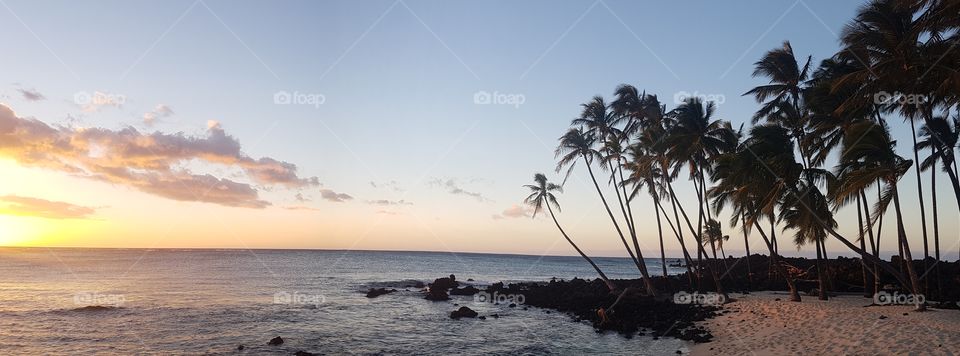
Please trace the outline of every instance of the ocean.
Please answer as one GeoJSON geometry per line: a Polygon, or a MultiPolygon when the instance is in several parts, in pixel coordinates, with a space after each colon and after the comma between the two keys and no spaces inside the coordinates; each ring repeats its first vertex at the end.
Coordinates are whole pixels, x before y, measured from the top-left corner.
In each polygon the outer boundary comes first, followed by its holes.
{"type": "MultiPolygon", "coordinates": [[[[629,339],[614,333],[597,333],[587,322],[576,322],[565,314],[480,301],[475,297],[453,296],[450,302],[428,302],[414,285],[454,273],[458,280],[482,287],[494,282],[531,281],[595,277],[595,271],[579,257],[565,257],[462,253],[306,250],[278,250],[13,248],[0,248],[0,354],[249,354],[292,354],[299,350],[320,354],[392,355],[407,354],[581,354],[588,353],[650,355],[670,354],[687,347],[687,342],[666,338],[634,337],[629,339]],[[483,315],[499,314],[499,318],[452,320],[447,315],[456,308],[455,303],[468,306],[483,315]],[[399,292],[370,299],[363,292],[378,287],[397,288],[399,292]],[[277,335],[286,341],[277,347],[266,344],[277,335]]],[[[638,278],[635,266],[624,258],[595,258],[611,278],[638,278]]],[[[646,261],[651,273],[661,273],[659,259],[646,261]]],[[[683,272],[671,267],[670,273],[683,272]]]]}

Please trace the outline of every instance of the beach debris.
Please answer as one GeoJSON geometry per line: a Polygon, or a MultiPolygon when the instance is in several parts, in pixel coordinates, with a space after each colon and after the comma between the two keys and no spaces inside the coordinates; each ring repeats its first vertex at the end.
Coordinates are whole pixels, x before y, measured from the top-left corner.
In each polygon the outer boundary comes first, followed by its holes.
{"type": "Polygon", "coordinates": [[[276,336],[267,343],[267,344],[271,346],[275,346],[280,345],[284,343],[284,341],[280,336],[276,336]]]}
{"type": "Polygon", "coordinates": [[[396,289],[376,288],[371,288],[366,294],[367,299],[368,298],[375,298],[382,295],[392,293],[397,291],[396,289]]]}
{"type": "Polygon", "coordinates": [[[454,319],[458,319],[462,317],[473,318],[477,317],[478,313],[469,308],[464,306],[459,308],[459,309],[450,313],[450,318],[454,319]]]}

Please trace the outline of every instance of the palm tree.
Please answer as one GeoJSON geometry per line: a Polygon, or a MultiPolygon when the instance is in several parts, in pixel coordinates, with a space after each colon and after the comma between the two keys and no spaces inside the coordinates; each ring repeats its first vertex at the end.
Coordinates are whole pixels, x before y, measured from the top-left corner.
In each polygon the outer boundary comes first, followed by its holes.
{"type": "Polygon", "coordinates": [[[524,185],[524,187],[529,188],[532,193],[523,201],[532,206],[534,210],[532,217],[536,217],[537,213],[545,206],[558,229],[567,241],[596,271],[611,292],[615,291],[616,287],[594,261],[581,250],[564,231],[557,220],[552,208],[555,208],[559,211],[561,210],[554,193],[558,193],[562,192],[562,186],[548,182],[546,176],[541,173],[535,173],[534,178],[535,185],[524,185]]]}
{"type": "Polygon", "coordinates": [[[828,235],[826,231],[827,227],[834,229],[838,227],[827,200],[816,185],[808,185],[801,179],[796,190],[800,192],[800,196],[791,195],[784,198],[781,208],[780,220],[785,222],[785,229],[795,229],[794,241],[798,248],[808,242],[815,243],[817,255],[818,294],[819,300],[827,300],[825,277],[825,271],[822,265],[825,258],[825,251],[821,248],[828,235]]]}
{"type": "MultiPolygon", "coordinates": [[[[919,281],[914,269],[912,256],[904,227],[897,183],[913,163],[897,155],[894,148],[896,143],[890,139],[889,132],[885,126],[869,122],[863,122],[852,125],[844,137],[844,149],[837,168],[838,184],[834,195],[839,199],[847,199],[863,190],[865,186],[873,184],[878,179],[885,184],[883,193],[876,206],[875,213],[879,215],[885,213],[892,200],[896,214],[899,248],[903,251],[900,259],[904,261],[909,279],[909,285],[913,293],[919,295],[921,291],[919,281]]],[[[923,304],[917,306],[918,311],[926,310],[923,304]]]]}
{"type": "MultiPolygon", "coordinates": [[[[724,240],[725,241],[729,240],[730,236],[722,234],[722,228],[720,222],[711,218],[706,225],[705,231],[707,240],[711,242],[711,246],[716,246],[721,252],[721,257],[724,263],[725,269],[729,269],[726,262],[726,255],[723,249],[724,240]]],[[[716,250],[715,248],[712,252],[715,260],[717,257],[716,250]]]]}
{"type": "MultiPolygon", "coordinates": [[[[936,169],[938,161],[943,162],[942,169],[950,175],[952,181],[956,181],[955,177],[956,171],[950,167],[956,164],[953,153],[953,147],[957,146],[958,139],[960,139],[960,117],[954,118],[952,125],[946,118],[937,117],[928,124],[921,127],[920,132],[921,141],[916,144],[918,149],[930,148],[931,154],[919,165],[925,170],[930,170],[931,181],[932,211],[935,257],[938,262],[941,256],[940,245],[936,176],[936,169]]],[[[939,262],[936,266],[937,274],[938,293],[942,293],[939,262]]]]}
{"type": "Polygon", "coordinates": [[[792,301],[802,301],[793,280],[781,263],[779,254],[759,223],[760,220],[774,214],[778,204],[788,192],[790,182],[796,181],[803,168],[793,160],[793,145],[785,128],[775,125],[766,124],[752,127],[749,136],[736,151],[718,156],[713,178],[717,183],[708,193],[713,199],[713,207],[719,213],[728,203],[733,209],[731,225],[735,225],[738,217],[742,220],[742,227],[747,232],[754,228],[759,232],[769,251],[772,267],[786,280],[792,301]]]}
{"type": "Polygon", "coordinates": [[[648,292],[655,295],[656,292],[648,275],[644,264],[640,262],[629,245],[621,228],[607,202],[592,170],[592,161],[602,159],[601,155],[591,147],[596,140],[594,135],[588,132],[584,132],[582,128],[571,128],[559,139],[560,144],[554,153],[559,160],[556,169],[560,173],[564,167],[568,167],[566,175],[568,178],[577,161],[582,160],[586,166],[594,186],[626,250],[640,272],[648,292]]]}
{"type": "MultiPolygon", "coordinates": [[[[683,212],[688,225],[698,244],[698,256],[707,256],[703,246],[705,240],[703,236],[703,224],[710,219],[706,214],[711,214],[706,206],[706,185],[705,180],[706,174],[711,172],[713,168],[711,159],[730,150],[737,140],[736,134],[730,126],[729,122],[712,119],[716,109],[714,102],[703,103],[697,98],[690,98],[673,110],[670,114],[674,122],[663,142],[666,148],[665,153],[677,167],[685,165],[689,166],[689,173],[698,197],[698,223],[697,230],[693,230],[689,220],[683,212]]],[[[712,276],[719,294],[725,294],[715,269],[708,264],[708,269],[712,276]]],[[[673,189],[669,187],[674,198],[673,189]]],[[[682,211],[682,205],[678,204],[682,211]]]]}
{"type": "Polygon", "coordinates": [[[937,159],[941,162],[943,171],[947,173],[953,186],[958,205],[960,207],[960,179],[958,179],[956,172],[956,164],[954,150],[960,141],[960,115],[951,120],[941,117],[937,117],[921,127],[919,131],[922,140],[917,143],[917,149],[923,149],[930,148],[934,150],[934,155],[927,159],[932,162],[925,161],[922,165],[926,165],[930,166],[934,165],[937,159]]]}

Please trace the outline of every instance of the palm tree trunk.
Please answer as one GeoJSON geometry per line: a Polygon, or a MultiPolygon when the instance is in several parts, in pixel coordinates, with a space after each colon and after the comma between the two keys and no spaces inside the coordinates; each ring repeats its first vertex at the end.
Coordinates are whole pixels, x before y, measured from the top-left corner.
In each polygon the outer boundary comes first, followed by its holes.
{"type": "MultiPolygon", "coordinates": [[[[900,257],[905,263],[910,280],[912,292],[913,292],[915,296],[919,296],[921,291],[918,278],[913,266],[913,261],[912,256],[906,236],[902,216],[900,203],[896,185],[896,182],[890,182],[893,186],[893,196],[898,226],[898,232],[900,244],[904,254],[900,257]]],[[[926,308],[924,303],[918,303],[916,311],[925,311],[926,308]]]]}
{"type": "MultiPolygon", "coordinates": [[[[619,173],[620,179],[619,185],[617,182],[616,177],[612,175],[615,190],[617,194],[621,209],[629,229],[636,254],[643,268],[643,273],[649,280],[649,272],[639,244],[634,224],[633,223],[633,216],[629,198],[626,192],[626,188],[623,184],[624,179],[622,172],[621,165],[618,163],[615,170],[619,173]],[[621,189],[616,189],[618,185],[621,189]],[[622,200],[620,193],[622,190],[622,200]]],[[[611,165],[611,174],[613,174],[613,168],[611,165]]],[[[613,164],[608,162],[608,166],[613,164]]]]}
{"type": "Polygon", "coordinates": [[[750,252],[750,246],[748,240],[748,231],[744,215],[741,212],[740,216],[741,220],[741,224],[744,237],[745,254],[747,270],[747,289],[748,291],[752,290],[752,274],[750,260],[751,253],[750,252]]]}
{"type": "MultiPolygon", "coordinates": [[[[863,216],[862,215],[862,203],[860,194],[857,194],[856,202],[857,206],[858,227],[860,247],[862,250],[866,250],[866,245],[864,229],[865,229],[863,216]]],[[[863,284],[863,297],[868,298],[871,296],[868,289],[869,283],[869,279],[867,271],[866,262],[862,259],[860,259],[863,284]]]]}
{"type": "Polygon", "coordinates": [[[932,209],[933,230],[934,236],[934,244],[936,264],[936,279],[938,299],[942,298],[942,290],[940,266],[939,262],[941,257],[939,233],[938,208],[936,182],[936,174],[937,158],[935,149],[931,148],[931,153],[933,160],[930,170],[931,170],[931,187],[932,209]]]}
{"type": "Polygon", "coordinates": [[[610,218],[613,223],[624,246],[628,253],[635,263],[640,272],[648,291],[647,292],[653,295],[656,295],[652,282],[646,272],[645,266],[641,264],[630,248],[622,231],[606,201],[606,200],[592,170],[589,160],[586,155],[582,155],[592,181],[610,218]]]}
{"type": "MultiPolygon", "coordinates": [[[[924,252],[924,270],[927,270],[927,261],[930,257],[928,239],[926,217],[926,212],[923,195],[920,161],[917,145],[917,139],[915,127],[915,122],[911,117],[910,122],[913,143],[914,165],[917,182],[917,194],[920,206],[922,235],[924,252]]],[[[929,293],[928,282],[924,278],[925,292],[929,293]]]]}
{"type": "Polygon", "coordinates": [[[661,257],[662,273],[663,277],[667,277],[667,266],[665,257],[665,253],[663,235],[660,210],[656,201],[654,201],[654,209],[656,214],[659,240],[660,249],[661,257]]]}
{"type": "Polygon", "coordinates": [[[801,297],[793,280],[788,275],[786,270],[779,261],[779,256],[775,250],[771,241],[764,232],[762,228],[755,218],[753,223],[767,246],[771,256],[772,263],[780,275],[784,276],[787,283],[790,295],[791,301],[797,302],[801,302],[801,297]]]}
{"type": "MultiPolygon", "coordinates": [[[[682,231],[679,230],[680,226],[675,226],[667,214],[660,201],[655,196],[654,199],[660,210],[664,212],[663,217],[666,220],[680,243],[683,254],[689,282],[691,287],[693,284],[692,258],[690,255],[683,239],[682,231]]],[[[677,217],[677,213],[675,204],[673,210],[675,217],[677,217]]],[[[679,225],[679,220],[677,220],[677,225],[679,225]]]]}
{"type": "Polygon", "coordinates": [[[828,300],[825,290],[824,276],[823,274],[822,261],[823,257],[822,254],[822,250],[819,241],[814,241],[816,248],[816,264],[818,279],[818,300],[828,300]]]}
{"type": "MultiPolygon", "coordinates": [[[[672,179],[668,177],[666,179],[668,190],[668,194],[671,199],[672,208],[676,223],[676,227],[678,234],[678,238],[685,255],[687,268],[689,273],[697,278],[697,289],[699,289],[699,285],[701,281],[699,270],[696,271],[695,275],[692,273],[694,265],[694,261],[692,257],[685,246],[682,229],[678,213],[677,204],[677,199],[672,187],[672,179]]],[[[691,282],[691,287],[694,285],[691,282]]]]}
{"type": "Polygon", "coordinates": [[[555,216],[549,203],[546,203],[547,207],[553,221],[564,237],[577,252],[594,268],[608,288],[612,292],[616,290],[616,286],[612,283],[602,270],[598,267],[596,263],[581,250],[569,237],[562,228],[558,222],[555,216]]]}
{"type": "MultiPolygon", "coordinates": [[[[871,250],[874,256],[879,259],[879,241],[875,241],[873,229],[873,223],[870,218],[870,212],[865,191],[860,191],[860,196],[863,206],[867,229],[868,236],[871,247],[871,250]]],[[[873,274],[874,289],[873,294],[879,293],[880,285],[880,272],[877,264],[873,264],[874,276],[873,274]]]]}
{"type": "MultiPolygon", "coordinates": [[[[707,256],[703,246],[702,237],[694,230],[689,218],[682,206],[682,204],[677,203],[677,205],[686,222],[688,227],[697,240],[698,250],[698,255],[707,256]]],[[[715,270],[707,264],[706,267],[708,271],[711,275],[716,287],[717,293],[723,296],[725,300],[729,300],[729,296],[725,292],[720,281],[720,279],[715,270]]],[[[670,186],[671,195],[675,201],[676,199],[672,186],[670,186]]],[[[700,208],[702,209],[702,204],[700,208]]]]}

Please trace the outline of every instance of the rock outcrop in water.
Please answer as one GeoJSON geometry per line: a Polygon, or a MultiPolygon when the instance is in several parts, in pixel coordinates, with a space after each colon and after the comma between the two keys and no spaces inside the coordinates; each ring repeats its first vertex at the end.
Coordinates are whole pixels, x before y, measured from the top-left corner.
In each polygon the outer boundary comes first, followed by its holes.
{"type": "Polygon", "coordinates": [[[375,298],[382,295],[392,293],[397,291],[396,289],[376,288],[371,288],[366,294],[367,299],[368,298],[375,298]]]}
{"type": "Polygon", "coordinates": [[[474,318],[478,316],[477,312],[469,308],[464,306],[459,308],[459,309],[450,313],[450,319],[459,319],[463,317],[470,318],[474,318]]]}
{"type": "Polygon", "coordinates": [[[452,295],[458,295],[467,296],[474,295],[480,292],[480,290],[472,286],[465,286],[467,287],[459,288],[460,289],[456,288],[450,290],[449,294],[452,295]]]}
{"type": "Polygon", "coordinates": [[[267,344],[271,346],[276,346],[280,345],[284,343],[284,340],[279,336],[277,336],[270,340],[267,344]]]}
{"type": "Polygon", "coordinates": [[[456,288],[459,284],[456,280],[456,276],[452,274],[448,277],[437,278],[433,283],[428,284],[428,288],[426,294],[425,299],[433,301],[445,301],[450,299],[447,292],[452,288],[456,288]]]}

